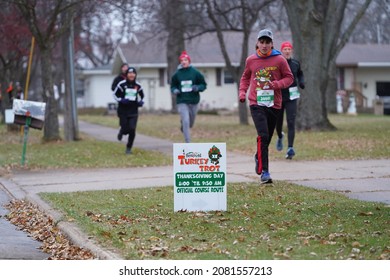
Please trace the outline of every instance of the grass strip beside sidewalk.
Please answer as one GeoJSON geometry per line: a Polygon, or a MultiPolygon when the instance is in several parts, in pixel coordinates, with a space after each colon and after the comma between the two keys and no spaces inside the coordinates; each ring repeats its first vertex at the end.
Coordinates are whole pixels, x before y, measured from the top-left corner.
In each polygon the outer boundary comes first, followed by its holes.
{"type": "MultiPolygon", "coordinates": [[[[293,160],[335,160],[371,159],[390,158],[390,116],[379,116],[364,114],[353,116],[338,114],[329,114],[329,120],[338,129],[334,131],[296,131],[294,145],[296,155],[293,160]]],[[[226,142],[228,151],[253,155],[256,142],[256,131],[252,121],[249,116],[249,125],[239,125],[238,115],[212,115],[198,114],[195,124],[191,131],[191,138],[193,142],[226,142]]],[[[137,132],[146,135],[169,140],[173,142],[183,142],[183,136],[180,130],[180,117],[176,114],[141,114],[138,121],[137,132]]],[[[287,133],[286,122],[284,122],[283,130],[286,136],[284,140],[284,151],[278,152],[275,147],[277,137],[274,133],[270,147],[270,160],[285,160],[287,145],[287,133]]],[[[90,115],[79,117],[83,120],[117,128],[117,116],[105,116],[90,115]]]]}
{"type": "Polygon", "coordinates": [[[173,212],[173,187],[65,193],[43,193],[42,197],[64,213],[64,218],[77,223],[88,235],[92,236],[105,247],[118,249],[125,259],[181,259],[186,260],[253,259],[293,259],[297,260],[324,259],[358,259],[377,260],[390,258],[390,247],[387,239],[390,234],[390,208],[386,205],[349,199],[340,194],[308,188],[280,181],[276,181],[273,187],[260,186],[256,183],[228,184],[228,211],[192,212],[173,212]]]}

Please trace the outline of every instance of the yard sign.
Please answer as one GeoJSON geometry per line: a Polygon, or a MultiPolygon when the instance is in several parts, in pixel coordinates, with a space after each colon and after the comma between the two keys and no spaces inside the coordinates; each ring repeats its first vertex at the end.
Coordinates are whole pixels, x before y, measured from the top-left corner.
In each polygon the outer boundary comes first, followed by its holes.
{"type": "Polygon", "coordinates": [[[226,211],[227,198],[226,163],[226,143],[175,143],[173,148],[174,174],[174,211],[208,211],[215,210],[226,211]]]}

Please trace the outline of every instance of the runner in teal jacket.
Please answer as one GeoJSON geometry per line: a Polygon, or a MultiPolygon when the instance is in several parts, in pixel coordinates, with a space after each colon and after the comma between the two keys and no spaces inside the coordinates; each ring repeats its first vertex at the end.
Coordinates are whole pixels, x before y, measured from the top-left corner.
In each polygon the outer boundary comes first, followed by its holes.
{"type": "Polygon", "coordinates": [[[181,130],[184,134],[185,142],[188,143],[191,141],[190,132],[190,128],[192,128],[194,124],[198,109],[198,105],[200,101],[200,92],[203,92],[207,87],[204,77],[197,69],[190,65],[191,58],[184,50],[179,58],[180,64],[177,70],[172,77],[171,82],[171,93],[176,95],[176,102],[179,113],[181,117],[181,130]]]}

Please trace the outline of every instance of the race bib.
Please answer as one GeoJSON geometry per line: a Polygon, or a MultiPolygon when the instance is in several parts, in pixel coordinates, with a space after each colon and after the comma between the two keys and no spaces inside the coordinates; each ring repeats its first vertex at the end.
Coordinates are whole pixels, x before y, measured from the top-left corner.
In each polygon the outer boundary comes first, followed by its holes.
{"type": "Polygon", "coordinates": [[[300,98],[300,94],[298,90],[298,87],[291,87],[290,89],[289,87],[289,92],[290,100],[292,100],[300,98]]]}
{"type": "Polygon", "coordinates": [[[261,106],[272,107],[274,104],[274,90],[270,89],[264,90],[265,89],[261,89],[257,90],[257,104],[261,106]]]}
{"type": "Polygon", "coordinates": [[[192,81],[190,80],[186,80],[188,81],[181,81],[181,92],[191,92],[192,90],[192,81]]]}
{"type": "Polygon", "coordinates": [[[136,101],[137,94],[137,90],[133,88],[126,88],[125,93],[125,99],[127,99],[131,101],[136,101]]]}

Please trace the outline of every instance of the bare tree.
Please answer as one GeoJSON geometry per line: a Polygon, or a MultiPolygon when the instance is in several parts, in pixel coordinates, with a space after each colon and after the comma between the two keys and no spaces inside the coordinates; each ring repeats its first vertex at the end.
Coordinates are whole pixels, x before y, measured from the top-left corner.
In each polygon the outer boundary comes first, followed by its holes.
{"type": "Polygon", "coordinates": [[[276,32],[279,31],[285,32],[290,30],[289,25],[287,14],[285,9],[283,5],[283,0],[274,0],[268,5],[261,9],[261,15],[259,16],[255,26],[254,25],[255,30],[260,30],[266,27],[276,32]]]}
{"type": "MultiPolygon", "coordinates": [[[[205,0],[207,7],[207,12],[210,19],[214,26],[222,53],[225,60],[227,69],[231,74],[237,86],[237,94],[238,92],[240,77],[245,66],[245,62],[248,55],[248,46],[250,34],[259,17],[260,11],[274,0],[257,1],[245,0],[230,2],[215,0],[205,0]],[[232,61],[227,50],[223,35],[223,31],[233,31],[242,33],[241,53],[240,62],[238,67],[233,66],[232,61]]],[[[239,106],[239,116],[240,124],[248,125],[248,112],[246,103],[242,103],[238,102],[239,106]]]]}
{"type": "MultiPolygon", "coordinates": [[[[226,1],[220,0],[205,0],[201,1],[181,0],[164,0],[162,1],[150,1],[147,5],[143,4],[143,10],[149,11],[148,16],[153,15],[149,27],[149,32],[160,36],[164,34],[167,44],[168,77],[170,77],[176,69],[178,63],[177,59],[180,54],[185,48],[185,42],[203,34],[209,32],[216,32],[222,53],[226,61],[227,69],[232,75],[234,80],[237,84],[237,93],[239,80],[245,64],[245,60],[248,55],[248,43],[249,37],[254,25],[258,22],[260,11],[276,0],[265,0],[261,1],[255,0],[226,1]],[[223,35],[225,31],[239,32],[242,36],[242,44],[240,62],[238,67],[234,66],[227,50],[223,35]]],[[[239,103],[240,124],[248,124],[248,118],[247,105],[239,103]]],[[[172,96],[172,111],[175,112],[175,100],[172,96]]]]}
{"type": "MultiPolygon", "coordinates": [[[[386,44],[390,44],[390,29],[386,27],[390,26],[390,2],[387,0],[373,0],[354,30],[350,39],[351,42],[364,44],[369,43],[386,44]]],[[[360,8],[357,1],[354,1],[348,5],[351,12],[356,13],[356,8],[360,8]]],[[[344,19],[348,20],[349,18],[344,19]]]]}
{"type": "MultiPolygon", "coordinates": [[[[176,70],[178,65],[178,58],[183,50],[186,48],[186,41],[200,35],[199,34],[199,30],[201,26],[204,29],[208,22],[204,22],[204,11],[200,2],[189,0],[165,0],[157,1],[157,0],[142,4],[138,6],[144,11],[148,21],[148,31],[151,36],[157,36],[166,42],[166,54],[168,66],[167,69],[167,73],[168,83],[176,70]]],[[[176,114],[176,96],[172,95],[171,96],[172,107],[171,112],[176,114]]]]}
{"type": "MultiPolygon", "coordinates": [[[[15,83],[17,81],[24,85],[25,83],[25,72],[23,66],[27,61],[29,53],[32,37],[27,26],[22,18],[17,14],[15,14],[15,8],[9,3],[4,1],[0,1],[2,6],[0,13],[0,37],[2,38],[0,41],[0,82],[2,93],[2,99],[0,111],[4,117],[4,110],[11,107],[8,96],[4,91],[11,81],[15,83]]],[[[4,123],[4,118],[1,119],[4,123]]]]}
{"type": "Polygon", "coordinates": [[[112,61],[115,51],[120,43],[126,42],[133,32],[135,28],[139,23],[138,18],[138,12],[139,4],[134,0],[124,0],[118,1],[110,0],[106,0],[97,5],[94,3],[83,9],[82,13],[79,18],[75,21],[75,45],[77,58],[80,68],[89,67],[96,67],[109,64],[112,61]]]}
{"type": "Polygon", "coordinates": [[[355,14],[347,14],[352,20],[342,33],[342,26],[348,0],[284,0],[284,4],[289,18],[290,26],[295,47],[295,55],[301,62],[303,71],[306,75],[306,90],[307,94],[303,94],[300,101],[297,119],[297,128],[303,130],[321,130],[334,129],[327,116],[327,94],[329,85],[329,81],[335,81],[336,66],[335,62],[338,55],[350,37],[354,28],[362,16],[372,0],[365,0],[363,4],[358,8],[355,14]]]}
{"type": "Polygon", "coordinates": [[[44,140],[48,141],[60,139],[58,113],[58,104],[54,94],[52,68],[52,52],[59,39],[69,28],[72,17],[67,17],[64,19],[61,15],[64,11],[72,9],[76,5],[81,3],[67,0],[48,1],[38,0],[33,2],[26,0],[12,0],[27,23],[40,51],[41,59],[42,80],[43,92],[42,98],[46,105],[44,132],[44,140]]]}
{"type": "Polygon", "coordinates": [[[65,84],[65,89],[63,101],[64,107],[64,122],[63,126],[64,130],[64,138],[68,141],[72,141],[79,140],[78,121],[77,111],[77,107],[75,87],[75,80],[74,69],[75,71],[74,60],[75,62],[74,55],[75,51],[74,44],[74,23],[73,25],[75,11],[73,9],[76,7],[71,7],[73,8],[68,9],[62,13],[63,22],[69,22],[70,24],[69,28],[65,29],[66,30],[64,34],[61,38],[61,57],[63,73],[62,72],[62,77],[65,84]]]}
{"type": "MultiPolygon", "coordinates": [[[[184,1],[168,0],[162,0],[161,3],[163,20],[168,34],[166,42],[167,46],[167,53],[166,53],[168,65],[167,70],[167,75],[169,79],[173,74],[176,70],[178,63],[177,59],[182,51],[185,50],[185,38],[184,36],[186,31],[185,12],[184,1]]],[[[172,102],[172,106],[171,113],[177,113],[176,99],[176,95],[171,95],[172,102]]]]}

